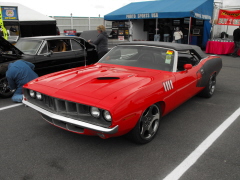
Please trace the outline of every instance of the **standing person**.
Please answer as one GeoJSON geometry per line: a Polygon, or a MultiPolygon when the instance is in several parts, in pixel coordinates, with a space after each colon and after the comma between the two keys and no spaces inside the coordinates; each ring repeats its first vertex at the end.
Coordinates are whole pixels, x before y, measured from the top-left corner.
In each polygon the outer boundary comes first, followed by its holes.
{"type": "Polygon", "coordinates": [[[97,27],[97,30],[99,34],[98,35],[96,40],[92,42],[93,41],[89,40],[87,41],[90,42],[96,45],[97,45],[98,57],[98,59],[101,59],[108,51],[108,36],[106,32],[105,26],[101,25],[97,27]]]}
{"type": "Polygon", "coordinates": [[[7,68],[6,75],[6,77],[8,81],[9,86],[11,90],[15,90],[14,95],[13,93],[12,100],[15,102],[22,102],[23,95],[22,92],[22,86],[32,80],[38,77],[38,75],[33,71],[35,67],[35,65],[29,62],[21,60],[18,60],[14,62],[9,64],[7,68]]]}
{"type": "Polygon", "coordinates": [[[166,24],[163,28],[163,41],[165,42],[169,42],[171,31],[170,27],[167,25],[166,24]]]}
{"type": "Polygon", "coordinates": [[[182,40],[183,35],[182,31],[178,28],[180,27],[176,27],[176,29],[173,35],[174,37],[175,42],[177,43],[181,43],[181,38],[182,40]]]}
{"type": "Polygon", "coordinates": [[[157,30],[156,34],[154,36],[154,41],[160,41],[160,37],[159,30],[157,30]]]}
{"type": "Polygon", "coordinates": [[[233,57],[238,57],[238,51],[240,48],[240,25],[238,28],[234,30],[233,34],[234,46],[234,52],[232,54],[233,57]]]}
{"type": "Polygon", "coordinates": [[[188,44],[188,39],[189,29],[186,27],[184,27],[182,33],[183,31],[183,44],[188,44]]]}

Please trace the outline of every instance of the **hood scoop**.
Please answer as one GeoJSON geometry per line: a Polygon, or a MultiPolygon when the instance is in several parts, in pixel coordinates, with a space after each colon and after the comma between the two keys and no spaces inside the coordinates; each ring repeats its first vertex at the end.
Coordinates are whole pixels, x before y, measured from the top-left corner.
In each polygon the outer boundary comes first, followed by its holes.
{"type": "Polygon", "coordinates": [[[118,77],[99,77],[96,79],[101,80],[108,80],[121,79],[118,77]]]}

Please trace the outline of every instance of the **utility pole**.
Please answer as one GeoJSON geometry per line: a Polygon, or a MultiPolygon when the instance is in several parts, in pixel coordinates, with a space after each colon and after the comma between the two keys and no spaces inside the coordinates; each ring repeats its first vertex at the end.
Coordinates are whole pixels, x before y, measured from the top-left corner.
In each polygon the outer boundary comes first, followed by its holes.
{"type": "Polygon", "coordinates": [[[71,16],[71,29],[73,29],[73,22],[72,13],[70,14],[71,16]]]}

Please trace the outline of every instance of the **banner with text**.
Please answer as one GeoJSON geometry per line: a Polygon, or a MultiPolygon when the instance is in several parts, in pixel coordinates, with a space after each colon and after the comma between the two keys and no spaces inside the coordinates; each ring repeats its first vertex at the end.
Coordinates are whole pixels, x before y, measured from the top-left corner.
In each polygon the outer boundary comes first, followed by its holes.
{"type": "Polygon", "coordinates": [[[240,26],[240,10],[224,10],[220,9],[219,12],[218,20],[217,24],[220,25],[225,25],[240,26]]]}

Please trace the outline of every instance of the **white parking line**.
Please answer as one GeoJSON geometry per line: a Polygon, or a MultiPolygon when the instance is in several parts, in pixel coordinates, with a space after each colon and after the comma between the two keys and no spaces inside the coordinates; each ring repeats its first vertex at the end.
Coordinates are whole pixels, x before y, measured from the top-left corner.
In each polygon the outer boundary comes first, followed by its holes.
{"type": "Polygon", "coordinates": [[[227,119],[209,136],[187,157],[184,161],[173,170],[170,174],[166,176],[163,180],[178,180],[200,157],[212,144],[236,119],[240,116],[240,108],[239,108],[227,119]]]}
{"type": "Polygon", "coordinates": [[[11,108],[16,107],[24,104],[20,103],[18,104],[16,104],[4,107],[0,108],[0,111],[11,108]]]}

